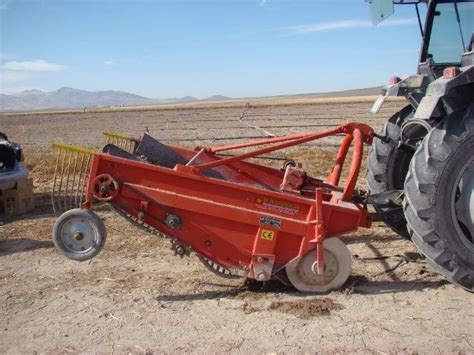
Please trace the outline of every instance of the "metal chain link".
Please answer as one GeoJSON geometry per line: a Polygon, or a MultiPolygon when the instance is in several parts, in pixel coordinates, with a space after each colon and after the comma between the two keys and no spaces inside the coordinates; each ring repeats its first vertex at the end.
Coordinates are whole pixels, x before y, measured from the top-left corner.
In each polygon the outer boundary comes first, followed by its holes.
{"type": "MultiPolygon", "coordinates": [[[[179,244],[176,239],[165,234],[158,230],[152,226],[144,222],[138,218],[130,214],[121,208],[115,205],[110,204],[113,210],[133,225],[138,228],[146,232],[159,237],[170,241],[172,245],[171,249],[176,251],[176,248],[179,244]]],[[[194,251],[201,262],[209,271],[218,276],[228,279],[235,279],[240,278],[243,276],[232,274],[229,270],[209,259],[205,257],[194,251]]],[[[179,256],[189,256],[191,252],[191,248],[187,248],[187,252],[183,255],[179,256]]]]}

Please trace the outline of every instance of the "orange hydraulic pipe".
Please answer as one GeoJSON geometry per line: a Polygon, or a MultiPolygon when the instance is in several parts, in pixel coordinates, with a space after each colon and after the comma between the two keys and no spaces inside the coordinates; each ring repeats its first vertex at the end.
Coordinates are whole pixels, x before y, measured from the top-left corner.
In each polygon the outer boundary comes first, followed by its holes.
{"type": "Polygon", "coordinates": [[[343,193],[342,198],[343,201],[350,201],[356,184],[360,169],[363,155],[363,147],[362,134],[359,129],[355,129],[353,133],[354,139],[354,148],[350,170],[347,182],[346,182],[343,193]]]}
{"type": "Polygon", "coordinates": [[[343,133],[343,127],[338,127],[338,128],[315,133],[306,134],[301,137],[296,139],[292,136],[286,136],[268,140],[263,143],[254,144],[250,143],[239,145],[235,145],[235,148],[226,148],[229,149],[234,149],[238,148],[283,141],[284,143],[265,148],[260,149],[232,157],[221,159],[211,162],[195,166],[195,168],[199,170],[212,168],[217,166],[221,166],[227,164],[263,154],[303,143],[333,135],[339,133],[343,133]]]}
{"type": "Polygon", "coordinates": [[[349,149],[354,136],[347,134],[343,140],[337,154],[336,162],[327,180],[328,183],[335,186],[338,186],[343,166],[349,149]]]}
{"type": "Polygon", "coordinates": [[[316,133],[303,133],[278,137],[259,140],[237,144],[217,147],[211,147],[208,151],[212,153],[221,152],[223,151],[249,147],[274,143],[285,141],[289,141],[299,139],[310,136],[314,136],[316,137],[311,139],[315,139],[320,138],[339,133],[344,133],[344,125],[336,128],[323,131],[316,133]]]}

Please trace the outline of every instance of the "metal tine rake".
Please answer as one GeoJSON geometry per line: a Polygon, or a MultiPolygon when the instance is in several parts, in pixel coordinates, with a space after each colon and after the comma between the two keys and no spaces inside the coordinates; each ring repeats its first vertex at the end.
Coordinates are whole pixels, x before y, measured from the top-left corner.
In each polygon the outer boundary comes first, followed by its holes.
{"type": "Polygon", "coordinates": [[[53,148],[56,153],[56,158],[55,171],[53,179],[53,187],[51,196],[54,213],[60,213],[70,209],[80,207],[84,199],[85,190],[88,179],[91,157],[94,153],[94,151],[86,148],[78,147],[60,143],[54,143],[53,148]]]}
{"type": "Polygon", "coordinates": [[[139,142],[137,139],[121,134],[113,132],[104,132],[105,139],[108,144],[113,144],[128,152],[133,154],[135,151],[139,142]]]}
{"type": "MultiPolygon", "coordinates": [[[[51,196],[54,213],[61,213],[70,209],[80,207],[84,201],[91,160],[94,150],[60,143],[53,143],[53,148],[56,153],[56,157],[55,170],[53,180],[53,187],[51,196]]],[[[105,139],[108,144],[113,144],[133,154],[140,140],[122,134],[111,132],[104,132],[105,139]]]]}

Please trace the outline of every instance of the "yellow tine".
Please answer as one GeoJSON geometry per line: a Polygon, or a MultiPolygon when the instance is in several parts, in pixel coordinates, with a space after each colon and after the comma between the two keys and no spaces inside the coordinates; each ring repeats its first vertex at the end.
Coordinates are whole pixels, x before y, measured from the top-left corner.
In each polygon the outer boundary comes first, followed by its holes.
{"type": "Polygon", "coordinates": [[[71,189],[69,197],[70,205],[74,208],[78,207],[77,206],[75,203],[74,198],[75,183],[76,179],[78,163],[78,157],[79,153],[78,152],[74,152],[74,162],[72,174],[71,189]]]}
{"type": "Polygon", "coordinates": [[[73,153],[69,151],[68,152],[68,160],[66,172],[66,180],[64,192],[64,200],[65,208],[68,209],[69,209],[68,200],[68,194],[69,184],[71,172],[71,168],[73,153]]]}
{"type": "Polygon", "coordinates": [[[114,132],[104,132],[103,134],[107,136],[118,138],[125,139],[127,140],[131,139],[129,136],[122,134],[114,132]]]}
{"type": "Polygon", "coordinates": [[[60,149],[59,152],[62,153],[61,156],[60,167],[61,167],[59,175],[59,181],[57,198],[58,202],[59,210],[61,212],[63,212],[64,208],[63,209],[62,202],[63,202],[61,198],[62,190],[62,185],[64,177],[65,164],[66,156],[66,150],[60,149]]]}
{"type": "Polygon", "coordinates": [[[79,172],[78,181],[76,185],[75,198],[75,204],[79,206],[80,201],[79,196],[80,189],[81,183],[83,177],[84,169],[84,159],[85,155],[81,153],[80,154],[80,161],[79,172]]]}
{"type": "Polygon", "coordinates": [[[94,154],[94,151],[90,149],[82,147],[75,146],[57,142],[55,142],[54,144],[53,142],[53,147],[57,149],[61,149],[69,151],[75,151],[91,155],[94,154]]]}
{"type": "Polygon", "coordinates": [[[81,196],[80,205],[82,205],[82,201],[83,202],[86,185],[87,184],[90,173],[89,172],[91,156],[89,154],[86,159],[86,174],[84,175],[84,179],[83,183],[81,187],[81,196]]]}
{"type": "Polygon", "coordinates": [[[53,179],[53,185],[51,193],[51,199],[52,203],[53,211],[56,215],[57,212],[55,195],[56,189],[57,176],[59,167],[59,163],[61,152],[62,151],[58,150],[57,153],[55,168],[53,179]]]}

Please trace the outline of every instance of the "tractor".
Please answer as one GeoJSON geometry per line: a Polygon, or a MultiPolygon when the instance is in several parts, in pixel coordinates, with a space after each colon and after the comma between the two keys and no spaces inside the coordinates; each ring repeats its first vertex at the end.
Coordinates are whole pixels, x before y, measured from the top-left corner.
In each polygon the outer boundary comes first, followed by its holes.
{"type": "Polygon", "coordinates": [[[408,1],[402,0],[369,0],[373,23],[377,24],[393,14],[395,5],[410,5],[415,7],[422,38],[417,74],[405,78],[393,77],[374,104],[372,112],[378,112],[387,96],[405,96],[407,105],[388,119],[381,131],[377,133],[369,153],[366,178],[372,204],[388,226],[404,238],[411,239],[428,263],[451,282],[469,291],[474,291],[474,56],[473,48],[474,36],[474,0],[454,0],[408,1]],[[426,10],[426,19],[423,27],[419,10],[426,10]]]}

